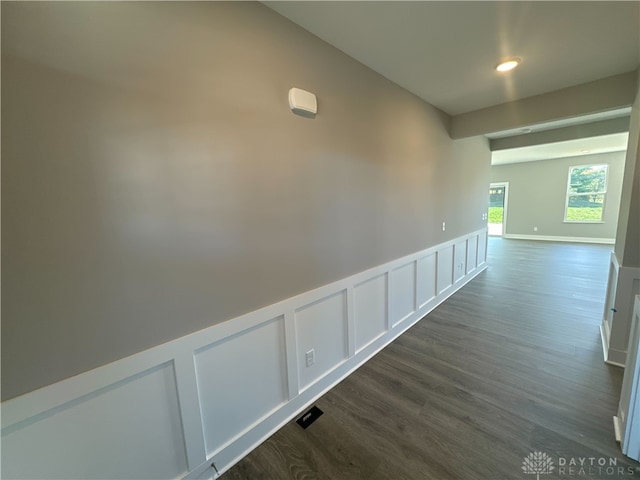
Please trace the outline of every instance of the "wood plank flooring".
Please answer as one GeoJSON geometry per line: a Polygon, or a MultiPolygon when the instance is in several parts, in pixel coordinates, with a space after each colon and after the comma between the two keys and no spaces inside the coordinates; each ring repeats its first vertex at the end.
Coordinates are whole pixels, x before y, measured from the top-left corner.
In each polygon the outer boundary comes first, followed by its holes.
{"type": "Polygon", "coordinates": [[[612,418],[617,410],[623,370],[604,364],[599,332],[609,264],[610,246],[537,242],[489,238],[489,268],[362,367],[316,402],[325,414],[305,431],[292,421],[221,477],[225,480],[330,479],[406,480],[483,479],[536,479],[536,475],[523,472],[523,458],[535,450],[551,456],[555,469],[539,479],[595,479],[640,478],[640,465],[622,455],[614,437],[612,418]],[[589,457],[617,462],[614,471],[589,467],[589,457]],[[585,459],[588,468],[560,466],[561,457],[567,461],[585,459]]]}

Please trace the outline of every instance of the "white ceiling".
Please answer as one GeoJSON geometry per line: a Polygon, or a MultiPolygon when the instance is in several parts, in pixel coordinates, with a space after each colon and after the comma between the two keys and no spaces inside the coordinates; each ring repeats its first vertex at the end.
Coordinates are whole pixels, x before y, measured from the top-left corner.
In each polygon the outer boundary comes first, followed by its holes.
{"type": "Polygon", "coordinates": [[[266,5],[403,87],[445,112],[454,115],[635,70],[640,63],[640,2],[595,1],[591,2],[557,1],[552,2],[520,1],[489,2],[479,1],[464,2],[450,1],[442,2],[364,1],[360,2],[300,1],[277,2],[267,1],[266,5]],[[500,59],[515,55],[523,59],[521,66],[509,74],[499,74],[493,69],[500,59]]]}

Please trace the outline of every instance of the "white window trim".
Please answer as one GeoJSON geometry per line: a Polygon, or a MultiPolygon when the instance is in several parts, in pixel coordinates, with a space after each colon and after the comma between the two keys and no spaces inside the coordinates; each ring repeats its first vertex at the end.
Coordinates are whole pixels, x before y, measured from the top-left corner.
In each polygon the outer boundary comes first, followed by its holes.
{"type": "Polygon", "coordinates": [[[564,217],[563,223],[580,224],[605,224],[604,218],[606,205],[609,176],[609,169],[610,165],[607,163],[597,163],[595,164],[573,165],[569,167],[568,172],[565,200],[564,217]],[[598,166],[605,166],[606,170],[604,190],[603,191],[578,194],[570,194],[571,180],[571,172],[573,168],[590,167],[595,167],[598,166]],[[581,195],[603,195],[602,210],[602,215],[601,220],[596,221],[576,220],[568,220],[567,217],[568,205],[570,196],[579,196],[581,195]]]}

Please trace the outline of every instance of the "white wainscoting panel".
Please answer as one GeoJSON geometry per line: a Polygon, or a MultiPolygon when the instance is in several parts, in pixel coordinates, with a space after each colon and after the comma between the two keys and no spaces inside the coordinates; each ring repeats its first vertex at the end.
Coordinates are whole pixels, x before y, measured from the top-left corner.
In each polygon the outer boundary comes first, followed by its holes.
{"type": "Polygon", "coordinates": [[[329,372],[348,357],[347,330],[347,316],[346,291],[339,292],[295,311],[295,319],[298,356],[299,383],[301,391],[329,372]],[[307,368],[306,359],[306,353],[312,350],[314,351],[315,362],[307,368]]]}
{"type": "Polygon", "coordinates": [[[467,245],[467,241],[455,243],[454,252],[454,282],[460,281],[464,276],[466,272],[466,265],[467,245]]]}
{"type": "Polygon", "coordinates": [[[283,317],[278,317],[255,327],[197,351],[195,355],[196,373],[207,455],[211,455],[255,423],[288,400],[287,376],[283,317]]]}
{"type": "Polygon", "coordinates": [[[453,255],[454,246],[451,245],[438,250],[437,257],[437,286],[438,294],[441,294],[447,290],[453,283],[453,269],[454,253],[453,255]]]}
{"type": "Polygon", "coordinates": [[[478,266],[484,265],[486,263],[487,253],[487,247],[488,235],[486,229],[477,235],[478,247],[478,252],[477,256],[478,260],[478,266]]]}
{"type": "Polygon", "coordinates": [[[114,479],[146,478],[151,479],[177,477],[187,472],[185,445],[181,427],[173,364],[167,363],[103,388],[5,429],[2,439],[2,478],[83,479],[103,478],[114,479]]]}
{"type": "Polygon", "coordinates": [[[434,252],[422,257],[417,260],[417,300],[419,308],[423,308],[427,303],[435,298],[438,293],[436,287],[437,261],[437,253],[434,252]]]}
{"type": "Polygon", "coordinates": [[[467,274],[473,271],[477,267],[478,263],[478,236],[468,238],[467,243],[466,272],[467,274]]]}
{"type": "Polygon", "coordinates": [[[356,285],[354,289],[355,340],[356,346],[356,352],[360,350],[387,330],[388,320],[388,289],[387,274],[382,274],[356,285]]]}
{"type": "Polygon", "coordinates": [[[486,228],[356,274],[180,338],[2,403],[2,478],[131,478],[209,480],[219,476],[290,420],[303,412],[310,404],[359,367],[486,268],[487,233],[486,228]],[[314,363],[307,368],[306,353],[314,349],[314,363]]]}
{"type": "Polygon", "coordinates": [[[393,327],[404,320],[416,310],[416,262],[413,261],[392,270],[391,281],[391,319],[393,327]]]}

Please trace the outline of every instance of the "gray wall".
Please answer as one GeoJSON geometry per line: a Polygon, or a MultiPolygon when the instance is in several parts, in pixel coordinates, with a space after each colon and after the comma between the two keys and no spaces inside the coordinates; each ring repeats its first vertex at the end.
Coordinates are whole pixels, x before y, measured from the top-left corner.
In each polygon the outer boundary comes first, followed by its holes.
{"type": "Polygon", "coordinates": [[[615,239],[618,216],[625,159],[625,152],[587,155],[566,158],[491,166],[491,182],[509,182],[506,234],[598,238],[615,239]],[[571,166],[592,164],[605,163],[609,165],[608,189],[604,208],[603,223],[564,223],[564,214],[568,173],[571,166]],[[533,231],[534,226],[538,226],[538,232],[533,231]]]}
{"type": "Polygon", "coordinates": [[[253,3],[112,3],[108,2],[2,3],[2,399],[7,399],[415,251],[483,227],[490,159],[487,141],[478,137],[453,142],[448,135],[449,117],[261,5],[253,3]],[[300,118],[289,111],[286,92],[294,86],[317,93],[319,113],[315,119],[300,118]]]}
{"type": "Polygon", "coordinates": [[[640,162],[638,158],[640,154],[640,70],[639,68],[635,100],[632,108],[629,132],[629,138],[626,156],[623,190],[621,199],[620,216],[618,225],[616,245],[614,250],[621,265],[629,267],[640,267],[640,162]]]}

